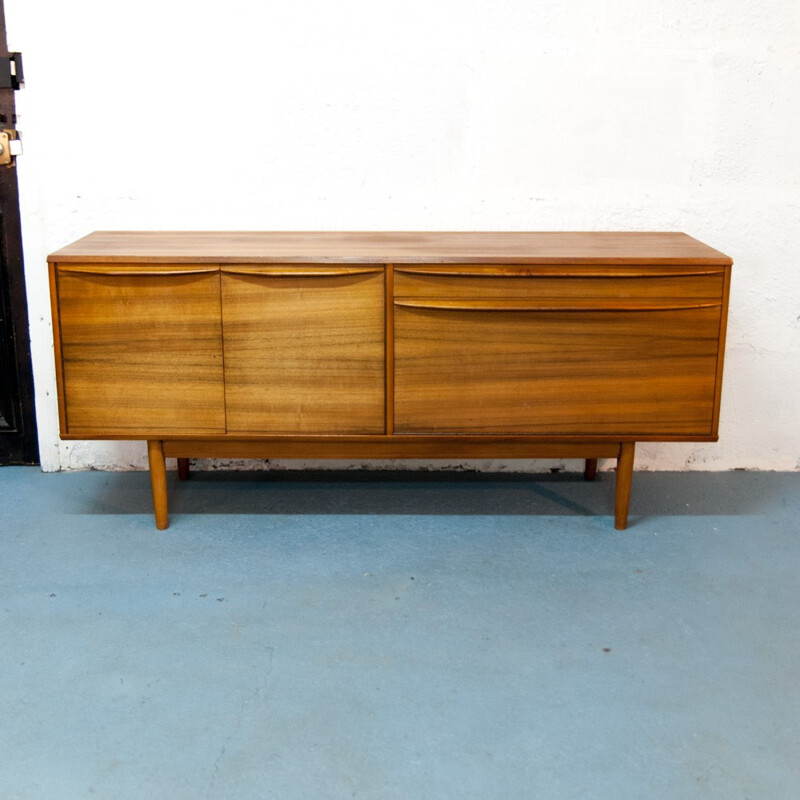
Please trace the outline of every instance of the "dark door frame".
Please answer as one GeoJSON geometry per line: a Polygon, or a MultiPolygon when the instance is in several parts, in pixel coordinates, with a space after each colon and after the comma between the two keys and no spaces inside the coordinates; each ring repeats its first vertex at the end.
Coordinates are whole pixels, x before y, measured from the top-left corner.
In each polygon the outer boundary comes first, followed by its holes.
{"type": "MultiPolygon", "coordinates": [[[[27,302],[23,263],[18,186],[16,167],[0,166],[0,464],[34,464],[39,462],[27,302]]],[[[0,85],[0,130],[16,130],[14,88],[0,85]]],[[[6,65],[9,61],[3,1],[0,0],[0,57],[6,65]]]]}

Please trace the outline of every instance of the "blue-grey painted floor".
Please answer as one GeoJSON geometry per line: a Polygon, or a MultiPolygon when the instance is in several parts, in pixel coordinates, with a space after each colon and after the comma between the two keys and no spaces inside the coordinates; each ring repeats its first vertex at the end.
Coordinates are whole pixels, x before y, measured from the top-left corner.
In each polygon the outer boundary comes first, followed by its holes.
{"type": "Polygon", "coordinates": [[[201,474],[182,485],[170,474],[171,528],[154,531],[147,473],[43,474],[33,467],[0,469],[0,797],[4,800],[264,799],[493,800],[538,798],[796,800],[800,791],[800,473],[636,473],[629,531],[613,529],[613,474],[587,485],[577,476],[385,476],[301,479],[271,474],[201,474]]]}

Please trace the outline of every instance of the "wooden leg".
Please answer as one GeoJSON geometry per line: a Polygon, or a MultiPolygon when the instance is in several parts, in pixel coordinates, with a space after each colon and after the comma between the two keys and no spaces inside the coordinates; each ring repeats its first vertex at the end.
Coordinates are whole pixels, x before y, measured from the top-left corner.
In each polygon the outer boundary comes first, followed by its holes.
{"type": "Polygon", "coordinates": [[[584,477],[586,481],[594,481],[596,477],[597,471],[597,458],[587,458],[585,461],[584,477]]]}
{"type": "Polygon", "coordinates": [[[189,459],[187,458],[178,458],[177,461],[178,472],[178,476],[179,480],[184,481],[188,480],[190,476],[189,459]]]}
{"type": "Polygon", "coordinates": [[[162,441],[148,441],[148,456],[156,525],[158,530],[165,530],[168,526],[166,467],[162,441]]]}
{"type": "Polygon", "coordinates": [[[617,463],[616,486],[615,515],[615,529],[624,530],[627,525],[628,510],[632,484],[635,443],[631,442],[623,442],[621,446],[617,463]]]}

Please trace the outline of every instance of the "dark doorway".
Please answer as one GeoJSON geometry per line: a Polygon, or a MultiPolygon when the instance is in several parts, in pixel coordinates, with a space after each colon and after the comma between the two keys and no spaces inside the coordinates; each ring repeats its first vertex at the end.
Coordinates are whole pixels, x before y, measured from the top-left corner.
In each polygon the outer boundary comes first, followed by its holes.
{"type": "MultiPolygon", "coordinates": [[[[12,159],[12,164],[0,164],[0,464],[38,464],[38,454],[26,295],[23,267],[17,173],[12,159]]],[[[22,63],[19,57],[14,58],[8,52],[3,4],[0,0],[0,148],[0,161],[7,159],[12,148],[9,144],[16,136],[15,92],[22,83],[22,63]]]]}

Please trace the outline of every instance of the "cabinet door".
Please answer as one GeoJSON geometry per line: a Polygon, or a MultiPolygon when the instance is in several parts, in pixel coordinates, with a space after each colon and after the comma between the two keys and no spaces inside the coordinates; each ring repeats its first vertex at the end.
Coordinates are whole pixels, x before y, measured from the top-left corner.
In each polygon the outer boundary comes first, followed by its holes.
{"type": "Polygon", "coordinates": [[[66,435],[113,438],[155,438],[175,434],[205,434],[225,432],[219,276],[218,267],[188,266],[153,267],[69,266],[57,267],[57,307],[59,326],[62,430],[66,435]]]}
{"type": "Polygon", "coordinates": [[[384,279],[382,267],[327,267],[323,265],[277,266],[223,267],[222,284],[227,421],[229,433],[254,434],[372,434],[385,432],[385,348],[384,279]]]}
{"type": "Polygon", "coordinates": [[[713,436],[715,395],[721,315],[722,276],[666,276],[666,295],[646,278],[622,280],[621,290],[601,277],[581,277],[576,281],[551,275],[537,288],[535,277],[520,283],[492,279],[485,286],[473,275],[462,285],[448,278],[442,285],[418,290],[398,277],[395,284],[404,295],[395,297],[395,430],[400,433],[490,433],[694,438],[713,436]]]}

